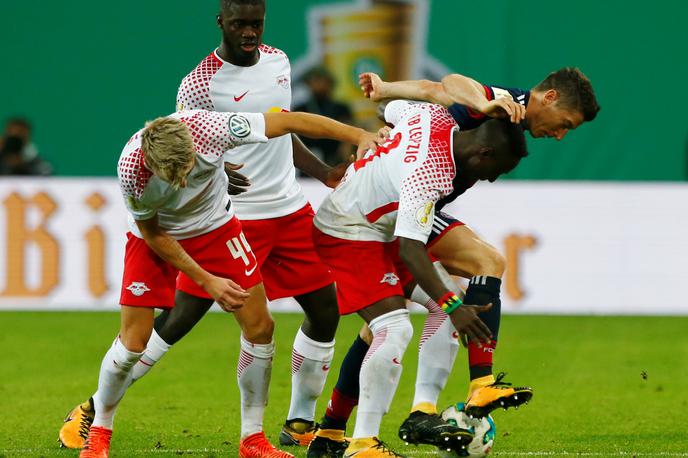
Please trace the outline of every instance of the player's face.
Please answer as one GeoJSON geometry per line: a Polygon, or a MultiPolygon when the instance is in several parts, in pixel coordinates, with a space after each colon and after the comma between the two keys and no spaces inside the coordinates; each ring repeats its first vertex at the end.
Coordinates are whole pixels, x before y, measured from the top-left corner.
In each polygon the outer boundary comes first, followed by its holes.
{"type": "Polygon", "coordinates": [[[549,137],[562,140],[569,131],[574,129],[584,122],[584,117],[579,111],[565,107],[560,105],[560,100],[558,92],[553,89],[549,89],[542,95],[541,99],[535,101],[534,110],[531,111],[531,115],[527,117],[528,123],[528,129],[534,138],[549,137]]]}
{"type": "Polygon", "coordinates": [[[265,11],[264,6],[258,5],[245,5],[233,4],[229,9],[223,12],[218,18],[218,24],[222,28],[223,42],[227,51],[235,62],[239,64],[254,60],[259,53],[258,48],[262,41],[262,37],[264,25],[265,11]]]}
{"type": "Polygon", "coordinates": [[[583,117],[581,113],[577,111],[558,107],[556,102],[552,104],[544,105],[535,117],[529,121],[529,131],[534,138],[549,137],[559,140],[563,139],[569,131],[576,128],[583,123],[583,117]]]}
{"type": "Polygon", "coordinates": [[[471,175],[473,179],[492,182],[496,181],[498,177],[511,171],[518,165],[520,159],[504,154],[500,154],[493,151],[487,153],[477,154],[470,158],[467,172],[471,175]]]}

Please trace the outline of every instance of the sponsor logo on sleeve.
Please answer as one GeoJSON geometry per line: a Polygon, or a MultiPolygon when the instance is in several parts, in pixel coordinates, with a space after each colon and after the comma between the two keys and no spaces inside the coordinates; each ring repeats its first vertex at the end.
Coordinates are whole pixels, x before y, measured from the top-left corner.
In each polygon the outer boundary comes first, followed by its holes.
{"type": "Polygon", "coordinates": [[[430,228],[433,222],[434,216],[434,201],[428,201],[420,207],[417,210],[415,214],[416,218],[415,219],[416,223],[424,230],[430,228]]]}
{"type": "Polygon", "coordinates": [[[247,118],[241,115],[237,114],[232,114],[229,118],[228,122],[230,133],[234,136],[238,138],[244,138],[251,134],[251,128],[250,123],[247,118]]]}

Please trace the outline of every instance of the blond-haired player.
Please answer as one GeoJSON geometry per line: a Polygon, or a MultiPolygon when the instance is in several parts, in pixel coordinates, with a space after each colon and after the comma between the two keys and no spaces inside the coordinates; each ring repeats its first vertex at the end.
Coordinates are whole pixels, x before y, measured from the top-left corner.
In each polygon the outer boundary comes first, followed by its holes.
{"type": "MultiPolygon", "coordinates": [[[[228,113],[194,110],[177,113],[152,121],[130,139],[120,157],[118,165],[119,184],[129,213],[130,231],[127,235],[121,296],[121,330],[102,361],[97,390],[93,397],[94,419],[80,457],[108,457],[116,406],[136,376],[134,367],[139,365],[152,333],[155,308],[169,309],[180,303],[207,308],[214,300],[226,311],[233,313],[241,329],[241,346],[237,374],[241,397],[241,437],[239,456],[246,458],[270,457],[279,458],[292,456],[273,447],[262,432],[263,413],[266,405],[274,345],[272,338],[274,324],[266,306],[265,293],[255,257],[229,202],[223,156],[227,150],[242,144],[262,142],[292,132],[317,138],[326,137],[357,144],[364,148],[375,146],[374,135],[320,116],[302,113],[228,113]]],[[[78,406],[69,416],[72,425],[78,428],[84,415],[84,406],[78,406]]]]}

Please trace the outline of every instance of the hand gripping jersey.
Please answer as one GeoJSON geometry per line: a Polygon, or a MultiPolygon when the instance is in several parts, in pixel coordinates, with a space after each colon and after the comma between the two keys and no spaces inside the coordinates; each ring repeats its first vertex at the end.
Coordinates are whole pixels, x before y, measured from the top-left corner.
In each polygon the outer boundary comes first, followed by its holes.
{"type": "Polygon", "coordinates": [[[266,142],[265,131],[265,120],[262,114],[244,113],[222,113],[199,110],[176,112],[169,117],[181,120],[190,129],[196,151],[195,164],[187,179],[187,186],[176,190],[145,167],[141,144],[142,128],[131,138],[121,153],[118,165],[119,184],[129,213],[129,225],[132,233],[142,238],[134,221],[150,219],[157,214],[160,227],[176,239],[183,239],[207,233],[223,225],[231,219],[234,211],[226,209],[229,198],[227,191],[228,180],[224,170],[223,157],[226,151],[238,145],[249,143],[266,142]]]}
{"type": "MultiPolygon", "coordinates": [[[[458,104],[454,104],[448,107],[448,110],[462,130],[469,130],[477,127],[490,118],[483,114],[472,110],[463,105],[458,104]]],[[[516,88],[509,88],[498,86],[491,86],[483,85],[486,96],[488,100],[493,100],[507,97],[518,103],[527,107],[530,96],[530,91],[516,88]]]]}
{"type": "Polygon", "coordinates": [[[439,105],[423,104],[411,104],[405,101],[393,101],[385,109],[385,119],[395,126],[388,141],[350,166],[342,182],[323,202],[316,215],[314,223],[318,229],[331,236],[349,240],[390,242],[399,236],[426,242],[431,231],[434,215],[434,206],[442,197],[452,192],[452,180],[456,173],[452,150],[453,134],[458,127],[447,111],[439,105]]]}
{"type": "MultiPolygon", "coordinates": [[[[262,44],[259,49],[260,57],[258,63],[249,67],[236,66],[221,59],[216,52],[212,53],[184,78],[178,90],[177,110],[200,109],[215,111],[263,113],[273,111],[289,111],[291,106],[290,64],[286,55],[281,51],[262,44]]],[[[250,178],[251,185],[246,192],[231,198],[237,215],[242,220],[253,220],[273,218],[290,214],[304,207],[307,202],[295,177],[291,135],[270,139],[265,145],[247,145],[234,149],[224,160],[245,165],[240,172],[250,178]]]]}

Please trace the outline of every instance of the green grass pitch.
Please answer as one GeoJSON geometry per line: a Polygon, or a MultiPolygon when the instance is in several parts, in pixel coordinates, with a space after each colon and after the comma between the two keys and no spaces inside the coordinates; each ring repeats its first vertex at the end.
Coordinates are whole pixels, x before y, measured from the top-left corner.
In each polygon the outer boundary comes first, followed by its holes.
{"type": "MultiPolygon", "coordinates": [[[[498,434],[493,455],[501,456],[688,456],[688,318],[660,317],[576,317],[505,316],[496,359],[496,370],[507,370],[510,382],[534,386],[534,401],[519,410],[494,412],[498,434]]],[[[238,328],[231,317],[215,312],[205,317],[193,332],[172,349],[154,370],[130,389],[119,408],[111,450],[113,457],[144,456],[236,456],[239,430],[239,397],[235,374],[238,351],[238,328]]],[[[94,391],[101,358],[118,330],[119,316],[114,313],[25,313],[1,312],[0,355],[0,457],[26,456],[77,457],[77,452],[57,449],[56,435],[66,411],[94,391]]],[[[275,315],[277,349],[264,427],[274,443],[289,406],[291,342],[302,317],[296,314],[275,315]]],[[[435,455],[432,447],[405,447],[396,436],[397,427],[406,416],[411,403],[415,376],[417,339],[421,332],[423,316],[414,316],[415,338],[407,350],[402,379],[389,413],[383,421],[381,437],[408,457],[435,455]]],[[[341,359],[362,321],[356,317],[343,318],[337,337],[337,351],[325,392],[318,405],[317,416],[321,416],[335,380],[341,359]]],[[[440,400],[441,406],[465,399],[467,383],[466,352],[462,348],[449,383],[440,400]]],[[[301,449],[295,456],[306,456],[301,449]]]]}

